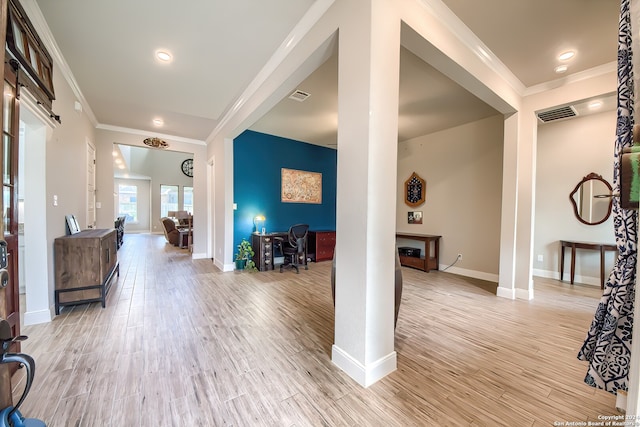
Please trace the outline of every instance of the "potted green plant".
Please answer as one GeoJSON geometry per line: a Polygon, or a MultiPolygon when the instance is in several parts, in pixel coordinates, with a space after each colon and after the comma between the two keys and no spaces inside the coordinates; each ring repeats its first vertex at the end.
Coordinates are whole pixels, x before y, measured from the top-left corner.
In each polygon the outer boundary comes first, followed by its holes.
{"type": "Polygon", "coordinates": [[[236,265],[236,269],[241,270],[247,269],[248,270],[257,270],[254,261],[253,262],[254,251],[249,241],[242,239],[241,243],[237,245],[238,252],[237,252],[235,260],[236,265]]]}

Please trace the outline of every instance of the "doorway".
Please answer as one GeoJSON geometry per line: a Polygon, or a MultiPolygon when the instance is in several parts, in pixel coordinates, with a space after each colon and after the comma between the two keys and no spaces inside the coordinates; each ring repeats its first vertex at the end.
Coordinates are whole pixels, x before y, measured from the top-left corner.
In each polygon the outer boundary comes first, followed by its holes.
{"type": "Polygon", "coordinates": [[[47,228],[45,219],[47,210],[46,197],[46,145],[47,125],[32,112],[26,103],[22,103],[20,114],[19,169],[18,184],[18,216],[19,224],[18,242],[20,253],[19,260],[20,300],[23,325],[30,325],[52,321],[49,301],[47,250],[47,228]]]}

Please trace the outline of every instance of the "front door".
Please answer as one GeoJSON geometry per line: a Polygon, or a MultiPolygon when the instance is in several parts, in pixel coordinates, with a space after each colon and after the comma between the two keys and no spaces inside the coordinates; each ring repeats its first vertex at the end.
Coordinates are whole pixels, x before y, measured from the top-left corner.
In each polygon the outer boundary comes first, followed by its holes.
{"type": "MultiPolygon", "coordinates": [[[[2,174],[2,204],[0,212],[2,212],[2,237],[6,243],[8,280],[4,289],[4,306],[0,308],[0,318],[4,318],[10,323],[12,336],[20,336],[20,314],[18,268],[18,194],[17,189],[19,109],[16,72],[10,64],[5,63],[4,76],[2,135],[2,149],[0,153],[0,162],[2,174]]],[[[20,349],[19,343],[15,343],[11,350],[17,353],[20,349]]]]}

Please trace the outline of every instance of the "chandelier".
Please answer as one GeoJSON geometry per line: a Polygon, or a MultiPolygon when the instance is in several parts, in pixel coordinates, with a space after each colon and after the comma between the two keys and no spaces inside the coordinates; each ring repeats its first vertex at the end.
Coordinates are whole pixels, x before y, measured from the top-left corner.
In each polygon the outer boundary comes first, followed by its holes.
{"type": "Polygon", "coordinates": [[[150,137],[143,140],[144,144],[153,148],[158,148],[163,149],[168,147],[169,146],[167,142],[159,138],[155,137],[150,137]]]}

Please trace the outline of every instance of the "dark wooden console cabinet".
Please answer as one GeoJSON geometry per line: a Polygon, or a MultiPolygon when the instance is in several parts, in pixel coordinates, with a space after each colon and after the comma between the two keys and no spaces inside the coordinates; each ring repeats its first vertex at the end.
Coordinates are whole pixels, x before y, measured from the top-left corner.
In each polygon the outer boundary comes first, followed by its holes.
{"type": "Polygon", "coordinates": [[[275,237],[286,237],[286,234],[280,233],[273,233],[265,234],[253,233],[251,237],[252,241],[251,242],[254,252],[254,256],[253,260],[256,266],[259,271],[274,270],[274,241],[275,237]]]}
{"type": "Polygon", "coordinates": [[[115,272],[119,277],[119,265],[117,257],[117,234],[115,229],[88,229],[73,235],[63,236],[55,239],[54,244],[55,280],[55,311],[58,315],[62,306],[81,304],[92,302],[101,302],[103,309],[105,305],[105,299],[115,272]]]}
{"type": "Polygon", "coordinates": [[[333,259],[336,240],[336,233],[332,230],[321,230],[319,231],[309,231],[308,238],[308,254],[312,261],[317,262],[329,260],[333,259]]]}
{"type": "MultiPolygon", "coordinates": [[[[251,244],[254,251],[254,255],[253,260],[258,270],[263,271],[273,270],[278,266],[284,263],[284,257],[280,251],[279,245],[280,245],[279,239],[282,239],[283,244],[288,245],[288,232],[275,232],[264,234],[254,232],[251,236],[251,244]]],[[[308,250],[306,250],[304,258],[306,264],[308,250]]],[[[305,245],[305,249],[307,249],[307,245],[305,245]]]]}
{"type": "Polygon", "coordinates": [[[416,268],[428,272],[431,270],[439,270],[439,241],[442,236],[432,235],[426,235],[406,233],[396,233],[396,238],[401,238],[420,241],[423,241],[425,245],[425,251],[424,256],[418,257],[399,256],[401,265],[416,268]],[[433,241],[433,252],[431,249],[431,244],[433,241]]]}

